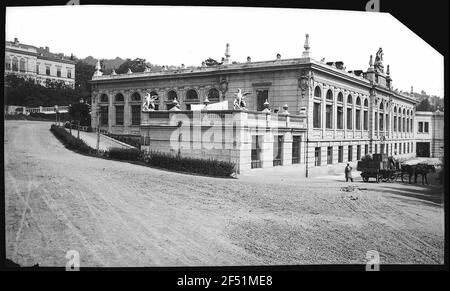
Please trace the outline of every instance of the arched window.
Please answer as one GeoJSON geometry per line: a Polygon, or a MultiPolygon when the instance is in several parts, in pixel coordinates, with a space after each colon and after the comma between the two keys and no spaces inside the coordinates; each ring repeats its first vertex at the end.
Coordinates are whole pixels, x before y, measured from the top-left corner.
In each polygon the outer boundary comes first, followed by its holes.
{"type": "Polygon", "coordinates": [[[154,100],[159,100],[159,96],[157,92],[155,91],[151,91],[150,94],[150,96],[155,97],[153,98],[157,98],[154,100]]]}
{"type": "Polygon", "coordinates": [[[406,115],[406,111],[407,110],[403,109],[403,115],[406,115]]]}
{"type": "Polygon", "coordinates": [[[321,90],[319,86],[316,86],[314,91],[314,95],[315,97],[319,97],[320,99],[321,95],[321,90]]]}
{"type": "Polygon", "coordinates": [[[366,98],[364,101],[364,107],[368,107],[368,101],[366,98]]]}
{"type": "Polygon", "coordinates": [[[104,94],[103,93],[100,97],[100,102],[103,102],[107,103],[108,101],[108,95],[104,94]]]}
{"type": "Polygon", "coordinates": [[[186,99],[189,100],[194,100],[198,99],[198,95],[196,90],[192,89],[191,89],[187,91],[186,95],[186,99]]]}
{"type": "Polygon", "coordinates": [[[327,92],[326,99],[329,100],[333,100],[333,94],[332,90],[329,89],[327,92]]]}
{"type": "Polygon", "coordinates": [[[167,95],[168,100],[173,101],[175,99],[177,99],[177,93],[173,90],[172,90],[168,92],[167,95]]]}
{"type": "Polygon", "coordinates": [[[380,103],[379,109],[382,110],[384,109],[384,104],[381,100],[380,103]]]}
{"type": "Polygon", "coordinates": [[[208,91],[208,99],[211,100],[219,100],[220,95],[218,90],[214,88],[213,88],[208,91]]]}
{"type": "Polygon", "coordinates": [[[20,61],[20,72],[25,72],[25,59],[21,58],[20,61]]]}
{"type": "Polygon", "coordinates": [[[123,102],[124,100],[124,96],[120,93],[119,93],[115,95],[115,102],[123,102]]]}
{"type": "Polygon", "coordinates": [[[6,56],[5,57],[5,70],[11,70],[11,61],[10,57],[6,56]]]}
{"type": "Polygon", "coordinates": [[[337,101],[339,102],[343,102],[343,96],[342,92],[339,92],[338,94],[337,101]]]}
{"type": "Polygon", "coordinates": [[[353,103],[352,96],[350,93],[347,98],[347,104],[352,104],[353,103]]]}
{"type": "Polygon", "coordinates": [[[138,92],[134,92],[131,96],[131,101],[141,101],[141,97],[139,93],[138,92]]]}
{"type": "Polygon", "coordinates": [[[13,57],[12,62],[12,70],[15,71],[19,71],[18,59],[15,57],[13,57]]]}
{"type": "MultiPolygon", "coordinates": [[[[353,111],[352,106],[347,106],[347,111],[346,113],[347,117],[346,122],[347,120],[347,129],[353,129],[353,111]]],[[[351,105],[353,102],[351,94],[350,93],[347,97],[347,104],[351,105]]]]}
{"type": "Polygon", "coordinates": [[[360,105],[359,106],[361,105],[361,101],[360,97],[357,97],[356,100],[356,105],[360,105]]]}

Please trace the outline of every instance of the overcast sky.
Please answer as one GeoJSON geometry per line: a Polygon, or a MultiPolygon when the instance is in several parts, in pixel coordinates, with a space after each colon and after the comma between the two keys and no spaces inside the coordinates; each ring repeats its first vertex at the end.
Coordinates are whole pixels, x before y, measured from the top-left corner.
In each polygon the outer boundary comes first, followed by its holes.
{"type": "Polygon", "coordinates": [[[75,6],[22,7],[6,7],[5,39],[11,41],[16,37],[23,43],[40,47],[49,46],[51,51],[56,53],[73,54],[80,58],[91,56],[98,58],[144,58],[154,64],[165,65],[198,65],[209,57],[219,60],[223,57],[226,43],[230,43],[232,61],[245,62],[248,55],[253,61],[272,60],[279,52],[283,58],[296,58],[302,55],[305,33],[309,33],[312,56],[317,60],[324,58],[328,61],[343,61],[347,69],[367,69],[370,55],[374,55],[380,46],[384,52],[384,65],[390,64],[394,87],[407,92],[413,85],[415,92],[425,91],[430,94],[444,97],[444,57],[393,17],[383,13],[273,8],[140,6],[75,6]]]}

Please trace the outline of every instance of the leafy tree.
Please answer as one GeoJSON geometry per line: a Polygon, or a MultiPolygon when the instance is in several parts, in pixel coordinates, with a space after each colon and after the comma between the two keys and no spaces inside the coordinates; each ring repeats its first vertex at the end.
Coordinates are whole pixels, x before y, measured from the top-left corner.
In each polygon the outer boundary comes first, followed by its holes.
{"type": "Polygon", "coordinates": [[[82,126],[90,126],[91,116],[90,118],[89,108],[88,104],[84,103],[82,103],[76,102],[78,103],[71,104],[68,111],[69,116],[70,116],[75,123],[79,123],[82,126]]]}
{"type": "Polygon", "coordinates": [[[210,58],[206,59],[205,62],[206,66],[213,66],[220,65],[223,63],[220,63],[214,59],[210,58]]]}
{"type": "Polygon", "coordinates": [[[425,98],[417,105],[416,110],[419,111],[434,111],[434,109],[432,105],[430,103],[428,99],[429,98],[425,98]]]}
{"type": "Polygon", "coordinates": [[[122,63],[116,71],[117,74],[120,74],[127,73],[129,68],[133,72],[144,72],[147,66],[146,64],[146,60],[145,59],[137,58],[133,60],[129,59],[126,59],[124,63],[122,63]]]}

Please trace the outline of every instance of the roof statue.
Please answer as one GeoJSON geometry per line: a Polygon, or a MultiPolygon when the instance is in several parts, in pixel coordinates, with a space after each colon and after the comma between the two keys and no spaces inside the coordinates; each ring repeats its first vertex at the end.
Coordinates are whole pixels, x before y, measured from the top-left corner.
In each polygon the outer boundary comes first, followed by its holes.
{"type": "Polygon", "coordinates": [[[382,48],[380,47],[376,54],[374,66],[376,71],[383,73],[384,73],[384,67],[382,63],[383,59],[383,53],[384,55],[382,48]]]}
{"type": "Polygon", "coordinates": [[[238,88],[238,92],[234,94],[236,95],[235,99],[233,103],[235,111],[237,109],[241,109],[246,110],[246,103],[244,99],[245,99],[245,96],[250,94],[252,93],[248,92],[242,93],[241,89],[238,88]]]}

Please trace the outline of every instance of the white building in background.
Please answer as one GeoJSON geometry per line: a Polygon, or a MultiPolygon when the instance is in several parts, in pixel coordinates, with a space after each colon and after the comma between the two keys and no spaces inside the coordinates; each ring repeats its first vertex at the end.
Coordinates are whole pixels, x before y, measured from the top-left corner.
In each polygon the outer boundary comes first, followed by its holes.
{"type": "Polygon", "coordinates": [[[444,157],[444,129],[445,125],[444,118],[444,113],[439,111],[434,112],[416,111],[415,129],[416,143],[416,155],[419,157],[428,157],[439,158],[444,157]]]}
{"type": "Polygon", "coordinates": [[[30,45],[20,43],[16,37],[13,42],[7,41],[5,43],[5,74],[16,74],[24,77],[33,79],[38,81],[41,85],[45,85],[46,80],[49,79],[55,81],[61,81],[75,89],[75,61],[61,53],[59,54],[51,53],[49,47],[41,48],[30,45]]]}

